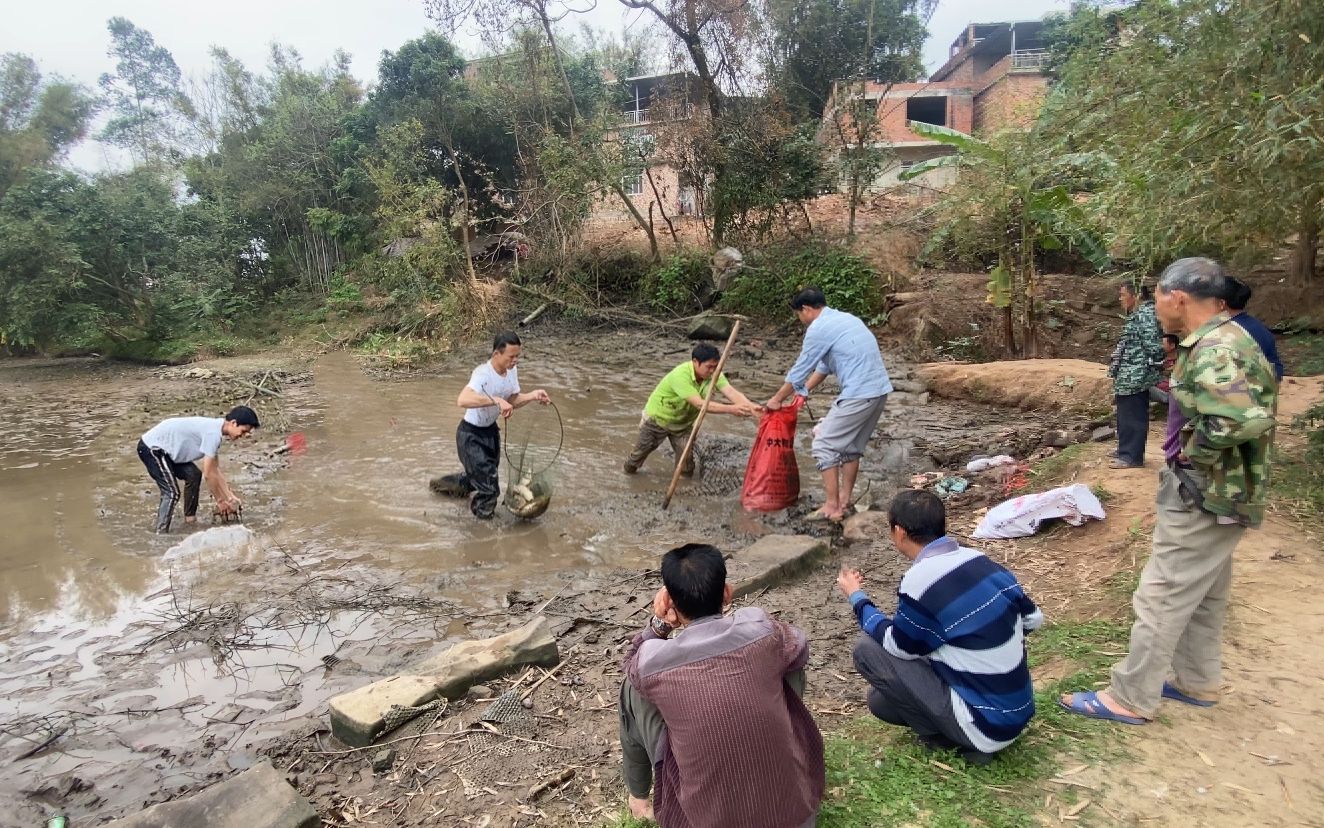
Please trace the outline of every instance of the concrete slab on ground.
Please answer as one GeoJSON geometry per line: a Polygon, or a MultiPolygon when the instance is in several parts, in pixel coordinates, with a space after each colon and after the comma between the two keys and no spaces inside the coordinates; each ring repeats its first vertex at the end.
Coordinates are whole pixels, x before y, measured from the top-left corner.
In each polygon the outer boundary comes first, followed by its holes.
{"type": "Polygon", "coordinates": [[[522,627],[492,638],[463,642],[401,673],[334,697],[329,702],[332,733],[339,740],[353,747],[362,747],[370,744],[387,730],[387,718],[393,707],[417,707],[440,697],[451,699],[459,698],[473,685],[531,665],[553,666],[560,662],[559,652],[545,616],[538,616],[522,627]]]}
{"type": "Polygon", "coordinates": [[[777,585],[806,571],[828,555],[829,545],[826,540],[804,535],[766,535],[747,548],[733,553],[727,562],[728,582],[733,584],[734,597],[738,598],[777,585]]]}
{"type": "Polygon", "coordinates": [[[309,802],[295,790],[269,762],[263,761],[245,771],[188,797],[156,805],[134,815],[111,823],[105,828],[180,828],[184,826],[206,826],[210,828],[317,828],[322,824],[320,818],[309,802]]]}

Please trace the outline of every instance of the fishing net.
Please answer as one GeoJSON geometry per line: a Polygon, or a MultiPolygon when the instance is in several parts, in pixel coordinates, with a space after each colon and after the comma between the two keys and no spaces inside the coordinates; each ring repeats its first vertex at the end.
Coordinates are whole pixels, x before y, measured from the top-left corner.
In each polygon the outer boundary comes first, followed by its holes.
{"type": "Polygon", "coordinates": [[[506,490],[504,504],[516,516],[523,519],[537,518],[548,509],[554,489],[553,469],[561,451],[565,431],[556,405],[533,403],[522,408],[507,420],[504,444],[507,472],[506,490]]]}

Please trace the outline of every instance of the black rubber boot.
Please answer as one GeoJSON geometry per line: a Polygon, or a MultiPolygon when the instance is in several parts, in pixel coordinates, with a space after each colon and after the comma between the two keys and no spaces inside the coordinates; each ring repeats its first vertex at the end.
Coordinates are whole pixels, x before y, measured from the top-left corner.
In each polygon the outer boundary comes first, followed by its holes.
{"type": "Polygon", "coordinates": [[[429,481],[429,487],[435,493],[442,496],[455,497],[468,497],[472,491],[463,473],[454,473],[435,478],[429,481]]]}

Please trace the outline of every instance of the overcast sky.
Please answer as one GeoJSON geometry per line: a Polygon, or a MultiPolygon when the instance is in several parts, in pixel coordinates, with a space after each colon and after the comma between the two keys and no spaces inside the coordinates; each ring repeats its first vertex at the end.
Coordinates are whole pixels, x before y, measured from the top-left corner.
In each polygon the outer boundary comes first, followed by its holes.
{"type": "MultiPolygon", "coordinates": [[[[339,47],[351,55],[354,75],[366,83],[374,78],[381,51],[394,49],[432,26],[424,12],[423,0],[228,0],[211,3],[195,3],[176,0],[31,0],[6,3],[0,35],[0,52],[21,52],[35,57],[44,73],[58,74],[94,87],[101,73],[113,71],[106,20],[120,15],[152,33],[157,43],[169,49],[185,75],[201,76],[210,67],[209,48],[217,44],[253,68],[264,66],[271,42],[279,42],[296,48],[311,68],[324,64],[339,47]]],[[[931,72],[946,60],[948,47],[967,22],[1036,19],[1048,11],[1067,9],[1066,0],[939,0],[925,50],[925,65],[931,72]]],[[[614,0],[598,0],[597,8],[586,17],[597,27],[619,29],[638,20],[639,12],[628,12],[614,0]]],[[[70,165],[83,169],[102,168],[112,161],[103,148],[89,141],[71,153],[70,165]]],[[[456,39],[465,54],[479,53],[481,45],[474,36],[462,33],[456,39]]]]}

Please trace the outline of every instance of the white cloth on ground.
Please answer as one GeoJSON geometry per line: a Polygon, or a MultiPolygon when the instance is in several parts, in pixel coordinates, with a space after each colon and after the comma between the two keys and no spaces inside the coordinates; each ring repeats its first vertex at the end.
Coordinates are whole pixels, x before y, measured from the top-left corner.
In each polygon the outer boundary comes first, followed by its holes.
{"type": "Polygon", "coordinates": [[[1023,537],[1034,534],[1042,522],[1052,519],[1061,519],[1073,526],[1079,526],[1087,519],[1105,519],[1105,513],[1102,505],[1087,485],[1079,484],[1057,488],[1044,492],[1024,495],[1002,503],[990,509],[980,522],[972,537],[982,539],[1001,539],[1023,537]]]}

